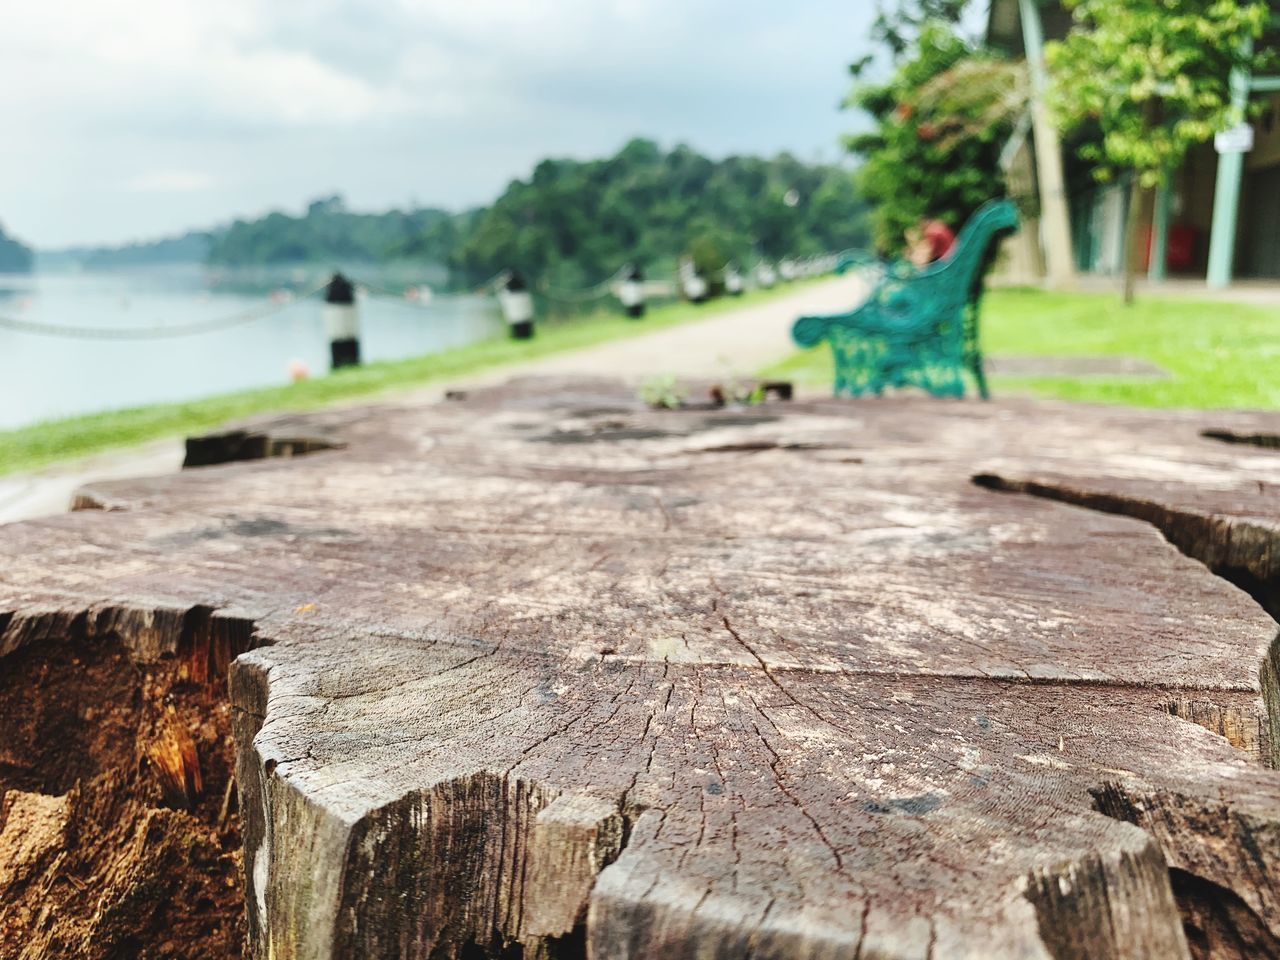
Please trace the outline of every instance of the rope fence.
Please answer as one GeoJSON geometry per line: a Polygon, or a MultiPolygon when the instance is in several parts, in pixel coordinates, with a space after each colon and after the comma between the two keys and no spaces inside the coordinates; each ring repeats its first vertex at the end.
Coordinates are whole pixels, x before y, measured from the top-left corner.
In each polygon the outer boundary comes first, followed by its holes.
{"type": "Polygon", "coordinates": [[[317,294],[326,287],[322,285],[290,299],[258,306],[223,317],[170,326],[134,327],[96,327],[38,323],[0,314],[0,329],[8,329],[32,334],[80,339],[115,340],[157,339],[188,336],[218,331],[253,322],[280,313],[317,294]]]}
{"type": "MultiPolygon", "coordinates": [[[[105,327],[43,323],[0,314],[0,329],[40,336],[48,336],[72,339],[119,341],[176,338],[221,331],[261,320],[281,313],[325,291],[329,283],[324,283],[279,301],[275,300],[221,317],[181,324],[153,326],[105,327]]],[[[544,283],[537,286],[538,293],[550,301],[565,304],[583,304],[598,301],[617,294],[614,289],[626,271],[625,266],[594,286],[578,289],[555,288],[544,283]]],[[[359,290],[375,296],[382,302],[389,301],[418,311],[431,311],[433,299],[417,300],[408,298],[405,292],[356,279],[354,283],[359,290]]],[[[478,289],[487,291],[508,272],[502,270],[478,289]]],[[[679,290],[679,277],[673,277],[670,284],[673,290],[679,290]]],[[[653,286],[658,281],[647,281],[647,286],[653,286]]]]}
{"type": "MultiPolygon", "coordinates": [[[[105,340],[136,340],[174,338],[221,331],[276,315],[302,303],[323,292],[328,287],[325,283],[281,300],[255,306],[226,316],[184,324],[142,327],[93,327],[76,325],[46,324],[0,314],[0,329],[7,329],[30,334],[78,339],[105,340]]],[[[368,283],[358,282],[359,287],[377,295],[380,301],[387,301],[414,309],[431,309],[430,302],[417,302],[406,299],[403,293],[368,283]]]]}
{"type": "Polygon", "coordinates": [[[584,303],[602,299],[613,295],[613,287],[622,277],[626,268],[619,268],[615,273],[599,283],[588,287],[575,289],[553,287],[546,283],[538,284],[538,291],[548,299],[565,303],[584,303]]]}

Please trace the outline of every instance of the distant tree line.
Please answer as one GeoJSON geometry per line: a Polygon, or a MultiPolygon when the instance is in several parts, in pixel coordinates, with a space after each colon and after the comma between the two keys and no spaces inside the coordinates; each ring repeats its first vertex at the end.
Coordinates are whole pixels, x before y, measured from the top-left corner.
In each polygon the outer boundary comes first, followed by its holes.
{"type": "Polygon", "coordinates": [[[356,213],[347,209],[342,197],[335,195],[314,200],[301,217],[275,212],[255,220],[238,220],[213,234],[206,261],[212,266],[239,267],[319,263],[376,263],[411,255],[438,261],[448,254],[452,237],[451,216],[447,211],[431,209],[377,213],[356,213]]]}
{"type": "Polygon", "coordinates": [[[85,269],[90,270],[107,270],[166,265],[203,263],[208,255],[213,235],[212,231],[190,231],[181,235],[152,241],[136,242],[116,247],[75,247],[49,251],[39,251],[38,264],[41,270],[85,269]]]}
{"type": "Polygon", "coordinates": [[[772,159],[735,156],[716,162],[683,145],[666,152],[652,141],[636,138],[611,158],[584,162],[552,159],[541,162],[527,180],[515,180],[492,205],[460,213],[431,209],[366,214],[350,212],[338,196],[316,199],[300,217],[277,212],[255,220],[240,220],[211,235],[207,262],[220,267],[420,260],[447,265],[459,285],[476,284],[512,266],[551,286],[572,287],[594,284],[630,261],[655,269],[670,267],[681,255],[691,255],[702,270],[717,271],[730,259],[749,266],[758,257],[802,256],[868,242],[868,208],[855,189],[850,172],[835,166],[807,164],[785,154],[772,159]]]}
{"type": "Polygon", "coordinates": [[[850,173],[838,167],[804,163],[785,153],[773,159],[735,156],[716,162],[683,145],[666,152],[650,140],[634,139],[611,158],[591,161],[543,160],[528,180],[514,181],[491,207],[470,214],[446,262],[463,279],[475,283],[511,265],[557,286],[574,287],[598,281],[629,260],[651,267],[670,263],[687,253],[704,272],[716,272],[730,260],[749,266],[758,257],[803,256],[867,243],[867,206],[856,191],[850,173]]]}
{"type": "Polygon", "coordinates": [[[6,234],[2,226],[0,226],[0,273],[27,273],[32,269],[33,259],[33,254],[32,250],[14,238],[6,234]]]}

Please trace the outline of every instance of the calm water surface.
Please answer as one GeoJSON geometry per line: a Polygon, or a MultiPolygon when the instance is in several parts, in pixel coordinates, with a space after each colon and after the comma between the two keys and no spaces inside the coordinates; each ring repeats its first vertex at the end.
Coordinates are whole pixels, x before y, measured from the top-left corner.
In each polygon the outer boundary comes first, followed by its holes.
{"type": "MultiPolygon", "coordinates": [[[[14,428],[47,419],[169,401],[188,400],[239,389],[288,383],[290,362],[301,360],[315,377],[328,372],[328,347],[322,327],[320,297],[312,297],[264,318],[217,331],[155,340],[90,340],[39,335],[0,328],[0,429],[14,428]]],[[[171,326],[221,318],[270,304],[269,291],[219,292],[197,267],[125,272],[0,276],[0,316],[41,324],[102,328],[171,326]]],[[[496,304],[490,297],[433,295],[426,304],[397,297],[371,294],[360,299],[362,353],[366,360],[397,359],[430,353],[490,336],[502,330],[496,304]]],[[[302,277],[293,277],[297,290],[312,288],[302,277]]]]}

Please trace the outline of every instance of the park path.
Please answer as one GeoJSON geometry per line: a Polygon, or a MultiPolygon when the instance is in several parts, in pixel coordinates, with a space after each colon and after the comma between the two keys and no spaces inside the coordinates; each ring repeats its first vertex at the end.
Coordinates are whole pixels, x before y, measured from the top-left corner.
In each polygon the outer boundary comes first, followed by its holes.
{"type": "MultiPolygon", "coordinates": [[[[721,378],[729,374],[749,377],[794,349],[789,332],[798,315],[846,310],[863,297],[864,280],[852,274],[815,285],[806,286],[786,297],[715,314],[708,319],[661,330],[645,336],[603,343],[589,348],[552,355],[518,366],[521,373],[556,375],[608,375],[631,380],[666,374],[693,378],[708,377],[721,378]]],[[[485,371],[478,377],[463,378],[469,383],[506,381],[513,373],[511,366],[485,371]]],[[[430,386],[438,393],[441,385],[434,383],[430,386]]]]}
{"type": "MultiPolygon", "coordinates": [[[[787,354],[792,348],[789,329],[798,315],[847,309],[862,297],[866,285],[858,276],[849,275],[799,287],[794,293],[761,303],[749,303],[738,309],[717,312],[707,319],[578,350],[545,356],[526,362],[498,366],[461,377],[435,380],[425,385],[372,398],[358,398],[342,405],[352,406],[387,400],[435,402],[448,390],[497,383],[516,375],[609,375],[633,381],[660,374],[715,378],[750,375],[787,354]]],[[[112,450],[28,472],[0,476],[0,524],[66,512],[75,489],[89,482],[161,475],[179,470],[184,454],[183,438],[171,437],[139,446],[112,450]]]]}

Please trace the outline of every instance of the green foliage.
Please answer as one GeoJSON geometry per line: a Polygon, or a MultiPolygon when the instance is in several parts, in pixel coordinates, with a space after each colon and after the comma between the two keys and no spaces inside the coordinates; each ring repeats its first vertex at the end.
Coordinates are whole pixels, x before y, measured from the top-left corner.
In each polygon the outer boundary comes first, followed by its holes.
{"type": "Polygon", "coordinates": [[[720,382],[716,387],[722,400],[728,405],[741,406],[758,406],[764,402],[766,394],[764,383],[753,377],[744,377],[725,364],[720,382]]]}
{"type": "Polygon", "coordinates": [[[696,226],[687,246],[687,250],[698,273],[704,276],[713,276],[719,273],[725,265],[741,253],[741,245],[733,234],[712,224],[696,226]]]}
{"type": "Polygon", "coordinates": [[[94,270],[103,270],[127,267],[182,263],[201,263],[207,259],[213,238],[212,233],[205,231],[192,231],[177,237],[167,238],[156,241],[129,244],[121,247],[89,250],[80,262],[82,268],[94,270]]]}
{"type": "Polygon", "coordinates": [[[804,256],[866,243],[866,206],[854,188],[850,174],[838,167],[806,164],[784,153],[772,160],[738,156],[715,162],[682,145],[666,153],[651,141],[636,138],[612,158],[585,162],[550,158],[539,163],[528,180],[514,181],[491,206],[452,215],[436,209],[361,215],[346,210],[339,196],[316,200],[301,218],[277,212],[255,221],[238,221],[213,237],[208,259],[212,265],[236,267],[306,263],[359,263],[403,259],[424,260],[449,266],[459,287],[483,282],[502,270],[515,267],[539,284],[568,290],[594,285],[630,261],[650,270],[670,268],[679,257],[690,253],[703,271],[715,273],[730,259],[748,263],[756,257],[804,256]]]}
{"type": "Polygon", "coordinates": [[[428,209],[366,214],[349,212],[339,196],[313,200],[304,216],[294,217],[277,211],[253,221],[238,220],[214,236],[207,255],[210,265],[233,267],[314,263],[374,263],[409,255],[438,262],[447,257],[457,239],[455,218],[443,211],[428,209]]]}
{"type": "Polygon", "coordinates": [[[31,250],[19,241],[7,235],[0,226],[0,273],[27,273],[31,271],[33,262],[33,254],[31,250]]]}
{"type": "Polygon", "coordinates": [[[683,254],[691,254],[701,270],[714,274],[728,261],[749,262],[755,257],[803,256],[865,243],[865,204],[855,190],[849,173],[837,167],[806,164],[784,153],[773,160],[738,156],[716,162],[683,145],[664,153],[653,141],[635,138],[612,158],[586,162],[552,159],[541,161],[529,179],[513,182],[492,206],[478,213],[448,263],[466,282],[479,282],[508,266],[555,287],[572,288],[594,284],[630,261],[651,269],[670,265],[683,254]]]}
{"type": "Polygon", "coordinates": [[[983,202],[1006,196],[1006,180],[999,166],[1001,152],[1013,129],[1017,110],[997,102],[1003,95],[999,82],[982,87],[966,87],[947,82],[956,70],[980,68],[1013,84],[1017,79],[1009,64],[976,48],[943,23],[933,22],[923,25],[911,56],[901,61],[887,83],[856,85],[847,102],[873,117],[875,128],[870,132],[845,138],[847,147],[863,161],[857,177],[857,188],[875,206],[872,221],[876,245],[887,255],[902,250],[904,232],[926,219],[939,219],[958,229],[983,202]]]}
{"type": "Polygon", "coordinates": [[[914,100],[916,112],[932,127],[933,141],[941,151],[949,151],[967,139],[984,137],[991,130],[1010,131],[1030,110],[1030,77],[1025,61],[1014,61],[987,55],[966,57],[925,83],[916,92],[914,100]]]}
{"type": "Polygon", "coordinates": [[[1270,17],[1267,3],[1239,3],[1234,0],[1067,0],[1076,24],[1064,41],[1046,46],[1046,56],[1052,71],[1050,105],[1064,130],[1096,127],[1101,137],[1090,138],[1081,150],[1082,157],[1096,164],[1099,176],[1106,179],[1119,171],[1133,171],[1143,187],[1152,187],[1181,162],[1188,149],[1242,119],[1232,107],[1229,77],[1233,69],[1253,66],[1252,41],[1261,35],[1270,17]]]}
{"type": "MultiPolygon", "coordinates": [[[[928,23],[941,23],[953,26],[958,25],[970,0],[899,0],[891,6],[886,6],[882,0],[877,5],[877,17],[873,23],[871,32],[873,40],[887,48],[895,60],[902,57],[912,46],[916,38],[928,23]]],[[[859,66],[855,64],[854,75],[861,73],[859,66]]]]}
{"type": "Polygon", "coordinates": [[[642,402],[655,409],[679,409],[687,399],[687,393],[679,387],[677,377],[671,373],[652,377],[641,383],[638,389],[638,395],[642,402]]]}
{"type": "Polygon", "coordinates": [[[43,272],[85,269],[99,271],[179,264],[198,265],[206,261],[213,238],[217,231],[203,231],[193,230],[177,236],[113,246],[82,246],[40,251],[37,255],[37,269],[43,272]]]}

